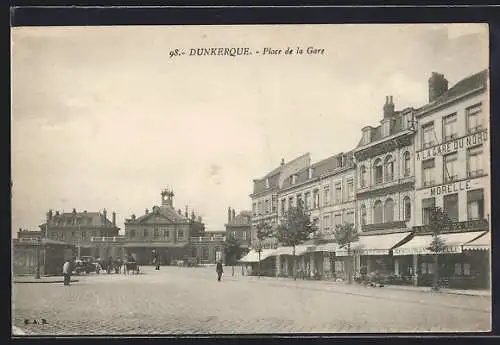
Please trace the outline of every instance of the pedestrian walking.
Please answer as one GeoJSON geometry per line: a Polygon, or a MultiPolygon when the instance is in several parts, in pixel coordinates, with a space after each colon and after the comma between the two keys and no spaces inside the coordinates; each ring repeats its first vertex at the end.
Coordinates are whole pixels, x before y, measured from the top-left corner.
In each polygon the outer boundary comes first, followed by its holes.
{"type": "Polygon", "coordinates": [[[221,282],[221,278],[223,273],[223,266],[221,261],[219,260],[216,265],[217,279],[217,281],[221,282]]]}
{"type": "Polygon", "coordinates": [[[68,286],[70,285],[71,271],[71,260],[67,259],[69,260],[66,260],[63,266],[64,285],[68,286]]]}

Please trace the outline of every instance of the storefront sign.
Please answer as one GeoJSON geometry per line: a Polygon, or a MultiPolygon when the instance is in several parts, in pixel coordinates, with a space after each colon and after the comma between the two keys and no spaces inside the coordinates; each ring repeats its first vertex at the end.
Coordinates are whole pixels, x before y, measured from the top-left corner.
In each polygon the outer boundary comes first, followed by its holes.
{"type": "MultiPolygon", "coordinates": [[[[397,248],[393,250],[393,255],[415,255],[413,254],[421,255],[432,254],[434,253],[425,248],[397,248]]],[[[449,254],[462,253],[462,247],[460,246],[447,246],[444,250],[443,252],[439,253],[440,254],[449,254]]]]}
{"type": "Polygon", "coordinates": [[[487,141],[488,139],[488,135],[486,130],[475,133],[468,136],[464,137],[445,143],[417,152],[416,156],[416,160],[425,160],[437,156],[444,155],[449,153],[454,152],[460,149],[468,148],[487,141]]]}
{"type": "Polygon", "coordinates": [[[453,183],[446,184],[430,188],[430,195],[432,196],[449,194],[471,189],[471,181],[469,180],[463,180],[465,181],[461,181],[453,183]]]}

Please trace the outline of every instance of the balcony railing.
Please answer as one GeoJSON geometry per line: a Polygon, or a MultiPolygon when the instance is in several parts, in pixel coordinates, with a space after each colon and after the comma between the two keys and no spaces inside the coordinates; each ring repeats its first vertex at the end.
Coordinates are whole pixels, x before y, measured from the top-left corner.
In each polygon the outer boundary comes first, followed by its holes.
{"type": "Polygon", "coordinates": [[[204,236],[200,237],[190,237],[191,242],[197,243],[204,242],[221,242],[225,241],[225,236],[204,236]]]}
{"type": "Polygon", "coordinates": [[[482,131],[483,130],[483,126],[481,125],[477,125],[477,126],[469,128],[468,133],[470,134],[482,131]]]}
{"type": "Polygon", "coordinates": [[[90,241],[93,242],[126,242],[127,240],[125,236],[115,236],[113,237],[91,237],[90,241]]]}
{"type": "Polygon", "coordinates": [[[362,231],[364,232],[377,231],[379,230],[394,229],[398,228],[403,229],[401,228],[406,228],[406,222],[404,221],[393,221],[395,222],[367,224],[363,225],[362,226],[362,231]]]}
{"type": "Polygon", "coordinates": [[[445,183],[448,183],[458,180],[459,177],[458,174],[454,174],[456,175],[445,175],[444,179],[445,183]]]}
{"type": "MultiPolygon", "coordinates": [[[[448,227],[440,229],[445,232],[459,232],[468,231],[487,230],[489,225],[488,220],[486,219],[479,219],[477,220],[471,220],[451,223],[448,227]]],[[[416,226],[413,228],[416,233],[427,233],[431,232],[430,225],[423,225],[421,226],[416,226]]]]}
{"type": "Polygon", "coordinates": [[[476,170],[472,170],[468,171],[467,175],[472,178],[474,177],[481,176],[485,175],[485,173],[483,169],[478,169],[476,170]]]}
{"type": "Polygon", "coordinates": [[[433,180],[429,180],[427,181],[423,181],[423,186],[426,187],[430,187],[436,185],[436,182],[433,180]]]}

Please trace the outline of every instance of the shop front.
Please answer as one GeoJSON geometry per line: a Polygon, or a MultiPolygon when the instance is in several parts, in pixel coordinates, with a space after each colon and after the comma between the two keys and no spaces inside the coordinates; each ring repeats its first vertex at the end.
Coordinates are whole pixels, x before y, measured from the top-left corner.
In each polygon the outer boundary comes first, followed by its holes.
{"type": "Polygon", "coordinates": [[[174,265],[176,260],[184,260],[188,253],[186,253],[186,247],[187,243],[181,243],[175,244],[171,243],[137,242],[124,243],[124,250],[123,255],[126,256],[131,255],[139,265],[152,265],[153,258],[152,251],[155,250],[160,256],[160,261],[162,265],[174,265]]]}
{"type": "Polygon", "coordinates": [[[262,249],[259,256],[259,252],[252,248],[243,258],[237,261],[243,266],[243,270],[246,275],[254,275],[271,276],[275,276],[276,272],[276,259],[272,254],[276,251],[273,249],[262,249]]]}
{"type": "MultiPolygon", "coordinates": [[[[478,247],[471,246],[467,250],[467,245],[484,236],[485,231],[473,231],[471,232],[445,233],[439,236],[445,245],[445,250],[438,255],[438,270],[441,285],[450,288],[460,289],[479,288],[487,288],[486,281],[490,280],[486,276],[489,271],[489,256],[488,251],[482,249],[478,250],[477,248],[485,248],[484,244],[481,246],[480,240],[478,247]]],[[[435,273],[434,254],[428,249],[433,238],[432,235],[427,234],[425,235],[417,235],[409,241],[393,250],[395,261],[400,262],[407,266],[411,260],[413,268],[407,270],[413,275],[413,284],[420,286],[432,286],[433,278],[435,273]]]]}
{"type": "Polygon", "coordinates": [[[335,252],[338,248],[338,244],[333,242],[328,242],[330,243],[321,244],[315,247],[313,254],[317,269],[321,279],[331,279],[335,277],[333,275],[335,266],[335,252]]]}

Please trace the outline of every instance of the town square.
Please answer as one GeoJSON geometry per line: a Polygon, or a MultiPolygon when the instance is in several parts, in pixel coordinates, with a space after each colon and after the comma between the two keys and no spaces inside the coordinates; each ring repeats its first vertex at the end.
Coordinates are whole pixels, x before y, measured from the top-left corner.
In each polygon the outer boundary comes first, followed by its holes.
{"type": "Polygon", "coordinates": [[[234,35],[225,26],[208,28],[202,35],[195,27],[182,27],[190,45],[164,46],[164,42],[181,42],[175,27],[74,28],[15,28],[12,37],[14,48],[12,220],[12,321],[14,336],[75,335],[354,333],[491,332],[491,203],[489,74],[487,57],[487,30],[481,24],[424,26],[400,25],[300,27],[253,27],[244,36],[234,35]],[[217,55],[218,37],[230,37],[242,51],[217,55]],[[308,54],[278,56],[279,46],[312,47],[308,54]],[[158,55],[195,48],[204,53],[178,54],[166,63],[158,55]],[[407,47],[396,54],[385,48],[387,43],[407,47]],[[300,76],[301,83],[291,82],[290,70],[300,76]],[[370,54],[387,63],[371,63],[370,54]]]}

